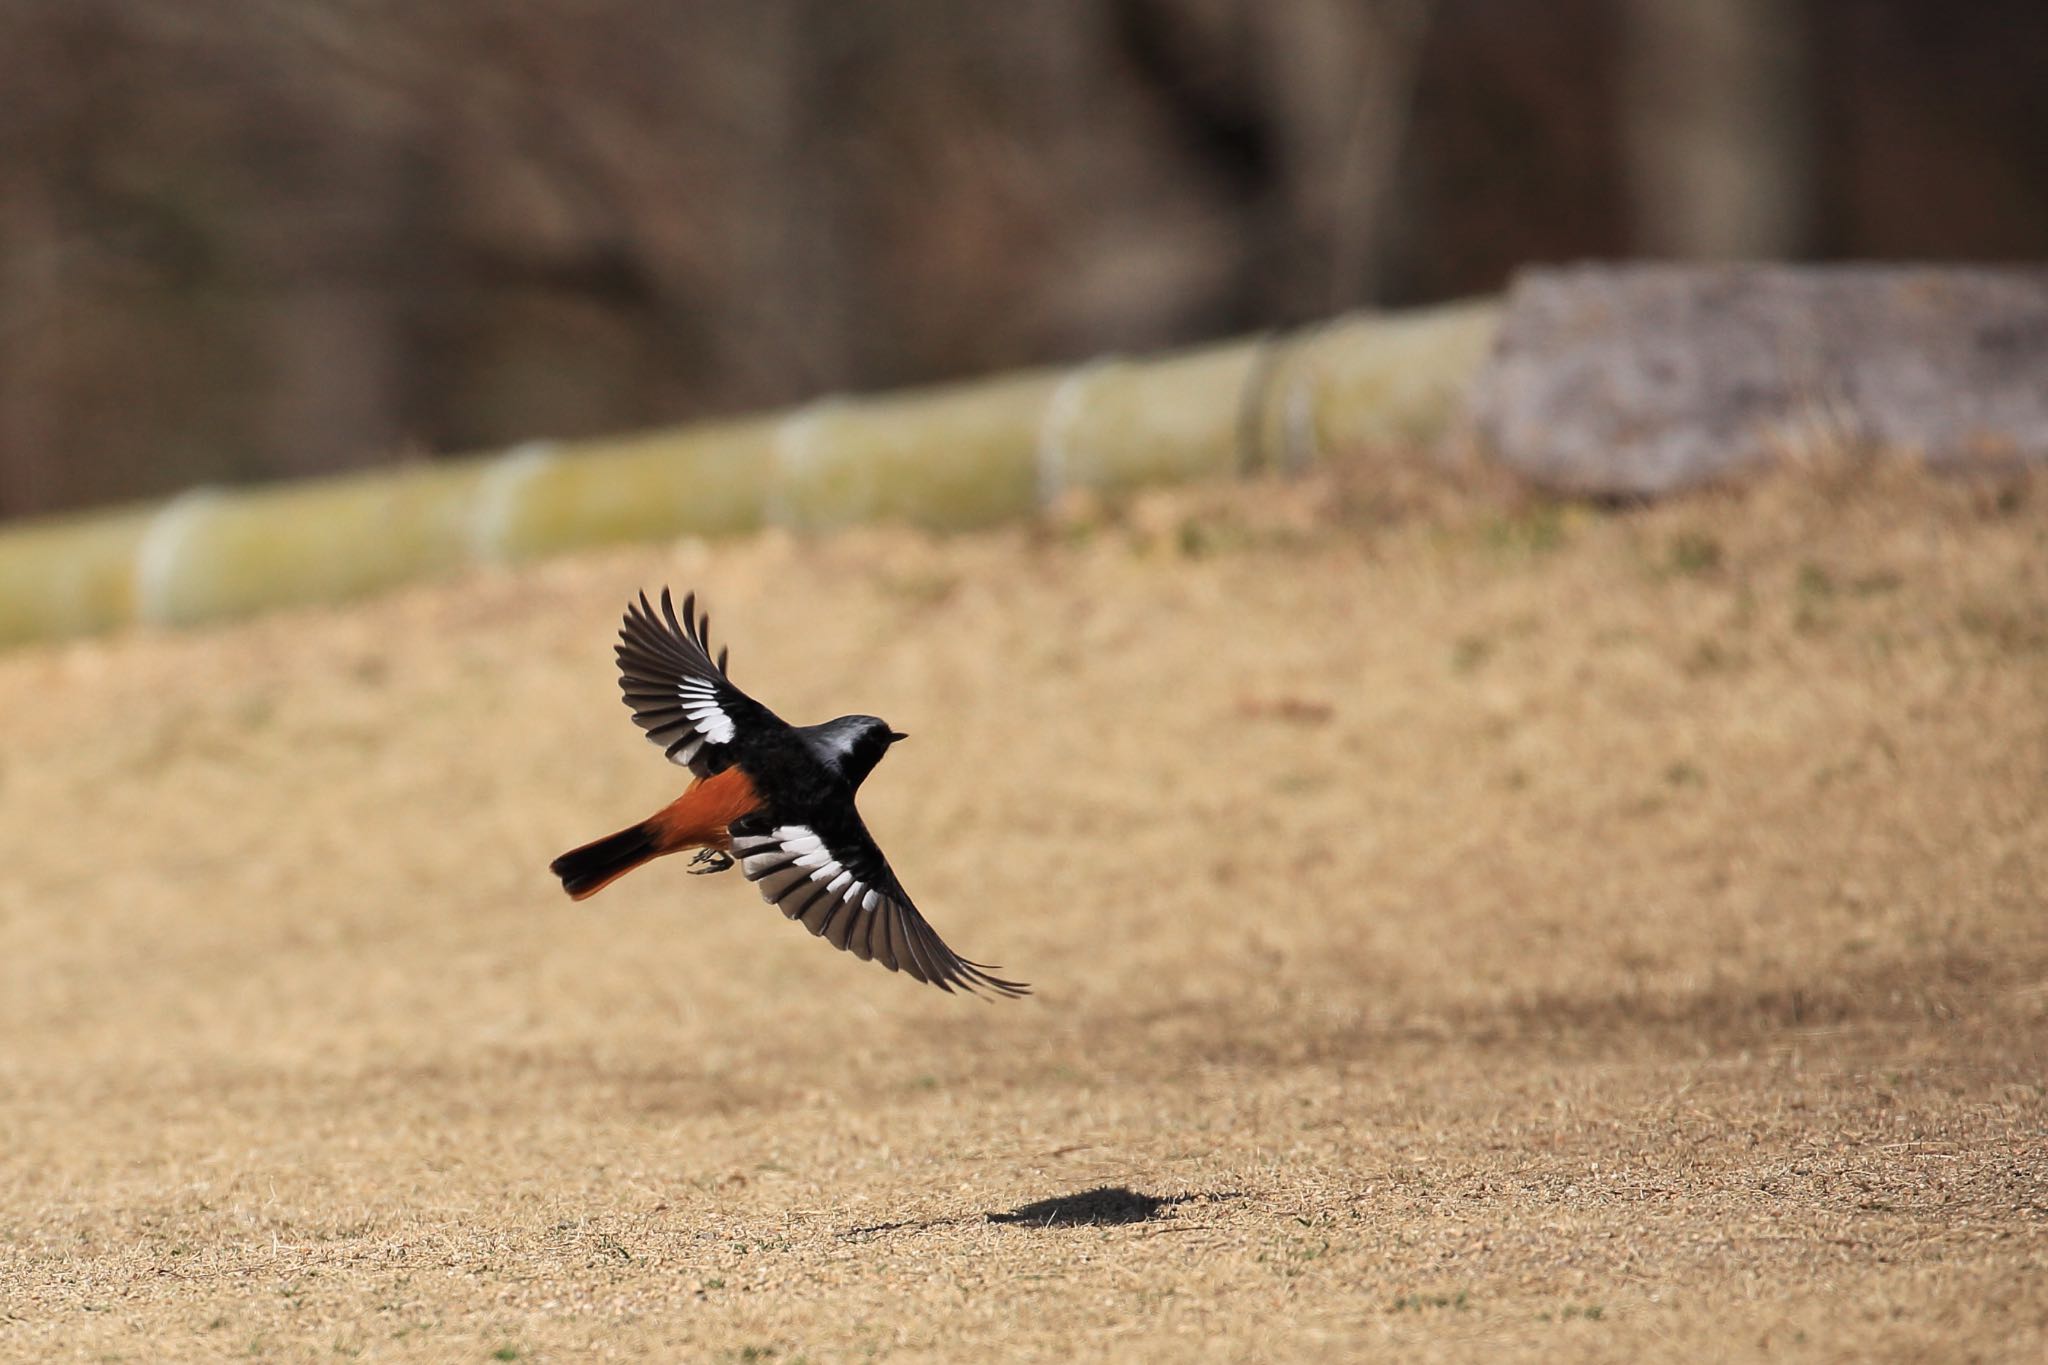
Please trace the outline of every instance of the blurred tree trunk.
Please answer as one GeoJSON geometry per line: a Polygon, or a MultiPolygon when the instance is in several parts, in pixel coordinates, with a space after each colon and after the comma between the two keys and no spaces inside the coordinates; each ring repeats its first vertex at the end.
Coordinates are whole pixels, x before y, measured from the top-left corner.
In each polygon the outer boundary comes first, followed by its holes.
{"type": "Polygon", "coordinates": [[[267,176],[277,196],[258,240],[262,259],[251,263],[268,286],[260,295],[267,370],[260,435],[273,468],[288,476],[364,466],[391,458],[400,443],[403,294],[392,286],[395,258],[405,247],[401,148],[385,138],[369,136],[325,100],[276,110],[281,154],[267,176]]]}
{"type": "Polygon", "coordinates": [[[29,177],[13,178],[0,202],[0,257],[7,265],[0,283],[0,517],[59,503],[64,492],[61,410],[51,377],[61,367],[59,318],[63,295],[62,252],[54,207],[47,193],[29,177]]]}
{"type": "Polygon", "coordinates": [[[1691,259],[1782,259],[1802,254],[1814,210],[1810,170],[1812,140],[1801,29],[1802,7],[1783,0],[1627,0],[1624,6],[1622,104],[1635,244],[1646,255],[1691,259]]]}
{"type": "Polygon", "coordinates": [[[1377,299],[1389,196],[1406,130],[1433,0],[1300,0],[1255,11],[1266,35],[1264,82],[1274,116],[1282,195],[1275,208],[1285,228],[1285,256],[1277,265],[1285,313],[1297,320],[1320,316],[1377,299]]]}
{"type": "Polygon", "coordinates": [[[9,83],[0,101],[0,518],[64,503],[72,491],[66,476],[65,311],[70,244],[67,240],[63,179],[54,171],[78,151],[82,138],[63,101],[50,97],[51,86],[78,82],[77,43],[67,25],[41,19],[23,0],[0,0],[0,46],[18,63],[43,75],[41,83],[9,83]]]}

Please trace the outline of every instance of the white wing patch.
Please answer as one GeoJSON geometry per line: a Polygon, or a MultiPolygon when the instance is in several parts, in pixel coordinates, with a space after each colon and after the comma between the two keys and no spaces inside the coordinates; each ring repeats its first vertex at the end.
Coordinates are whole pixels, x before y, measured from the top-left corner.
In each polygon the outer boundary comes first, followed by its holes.
{"type": "Polygon", "coordinates": [[[983,965],[962,959],[943,943],[904,896],[876,850],[864,840],[845,856],[872,869],[867,875],[893,890],[867,884],[854,874],[810,826],[790,822],[761,833],[739,833],[732,838],[732,851],[740,858],[743,872],[769,902],[838,948],[944,989],[1012,996],[1028,993],[1028,986],[995,978],[983,965]]]}
{"type": "Polygon", "coordinates": [[[687,678],[677,685],[684,713],[705,741],[714,744],[725,744],[731,741],[735,732],[734,724],[718,703],[714,684],[709,679],[687,678]]]}
{"type": "Polygon", "coordinates": [[[708,643],[708,619],[697,613],[694,595],[685,597],[680,614],[666,588],[658,609],[642,594],[626,608],[615,649],[622,697],[637,724],[671,761],[690,768],[696,777],[707,778],[728,766],[732,754],[719,752],[734,742],[740,729],[757,724],[773,731],[784,724],[732,685],[725,671],[725,650],[712,657],[708,643]]]}
{"type": "Polygon", "coordinates": [[[855,937],[854,928],[884,901],[879,892],[861,882],[833,856],[816,834],[806,825],[783,825],[764,835],[743,835],[733,839],[733,851],[741,855],[743,874],[758,885],[764,898],[779,907],[788,919],[800,920],[811,933],[828,937],[838,948],[850,949],[863,959],[871,957],[865,932],[855,937]]]}

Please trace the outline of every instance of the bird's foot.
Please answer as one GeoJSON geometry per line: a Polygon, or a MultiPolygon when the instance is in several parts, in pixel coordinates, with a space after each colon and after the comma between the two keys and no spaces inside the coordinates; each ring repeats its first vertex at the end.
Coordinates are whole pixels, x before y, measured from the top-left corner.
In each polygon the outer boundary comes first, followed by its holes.
{"type": "Polygon", "coordinates": [[[686,869],[693,875],[709,875],[729,870],[735,863],[730,854],[716,848],[704,848],[697,853],[686,869]]]}

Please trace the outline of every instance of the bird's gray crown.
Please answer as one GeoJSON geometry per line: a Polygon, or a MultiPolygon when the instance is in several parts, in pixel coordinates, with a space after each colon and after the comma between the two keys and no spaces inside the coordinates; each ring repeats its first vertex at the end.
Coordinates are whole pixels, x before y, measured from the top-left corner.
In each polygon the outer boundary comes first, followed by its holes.
{"type": "Polygon", "coordinates": [[[875,767],[892,743],[901,738],[885,721],[870,715],[847,715],[816,725],[801,727],[800,734],[813,752],[849,782],[856,785],[875,767]]]}

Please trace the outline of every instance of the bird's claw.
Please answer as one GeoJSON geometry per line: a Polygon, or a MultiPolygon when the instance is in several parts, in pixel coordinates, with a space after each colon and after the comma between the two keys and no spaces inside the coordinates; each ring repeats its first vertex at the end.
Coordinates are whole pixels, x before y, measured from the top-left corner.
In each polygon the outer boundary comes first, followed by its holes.
{"type": "Polygon", "coordinates": [[[693,875],[709,875],[729,870],[734,864],[734,859],[726,852],[713,848],[706,848],[699,851],[686,868],[693,875]]]}

